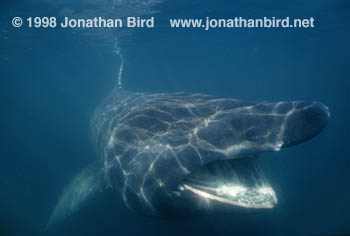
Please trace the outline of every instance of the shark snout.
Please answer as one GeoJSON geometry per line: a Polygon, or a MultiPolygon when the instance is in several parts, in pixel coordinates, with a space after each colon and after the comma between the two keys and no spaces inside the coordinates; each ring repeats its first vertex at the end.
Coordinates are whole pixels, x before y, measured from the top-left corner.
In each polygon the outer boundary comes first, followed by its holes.
{"type": "Polygon", "coordinates": [[[283,139],[284,146],[289,146],[297,144],[308,140],[312,138],[318,134],[324,129],[328,122],[330,115],[329,108],[325,105],[319,102],[296,102],[294,108],[288,115],[286,121],[283,139]]]}

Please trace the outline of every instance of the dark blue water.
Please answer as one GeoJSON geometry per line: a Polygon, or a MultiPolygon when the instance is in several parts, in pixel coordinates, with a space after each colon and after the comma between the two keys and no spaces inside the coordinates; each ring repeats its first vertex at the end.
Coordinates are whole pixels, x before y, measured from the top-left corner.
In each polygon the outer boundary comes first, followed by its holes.
{"type": "MultiPolygon", "coordinates": [[[[60,16],[62,9],[67,8],[82,12],[99,9],[97,15],[104,11],[105,2],[92,3],[88,1],[5,1],[0,2],[0,75],[1,79],[0,96],[0,235],[333,235],[350,234],[350,154],[349,150],[350,128],[350,6],[347,0],[324,1],[299,1],[285,2],[269,0],[263,1],[167,1],[152,7],[160,25],[154,29],[95,33],[88,34],[59,29],[46,29],[12,28],[11,21],[14,16],[60,16]],[[279,204],[271,213],[215,216],[168,221],[136,215],[127,209],[118,195],[109,191],[90,200],[76,213],[61,223],[46,231],[44,229],[61,192],[72,176],[98,157],[92,146],[89,125],[93,111],[116,83],[120,59],[112,50],[117,35],[125,59],[122,86],[131,91],[166,92],[184,91],[204,93],[249,100],[302,100],[323,102],[331,109],[331,116],[328,126],[319,136],[303,144],[275,153],[266,153],[261,156],[260,161],[265,174],[278,194],[279,204]],[[200,17],[205,16],[221,18],[236,16],[253,17],[270,16],[315,17],[317,26],[312,29],[215,29],[210,31],[182,29],[172,30],[166,24],[169,17],[200,17]]],[[[136,14],[131,6],[121,10],[136,14]]]]}

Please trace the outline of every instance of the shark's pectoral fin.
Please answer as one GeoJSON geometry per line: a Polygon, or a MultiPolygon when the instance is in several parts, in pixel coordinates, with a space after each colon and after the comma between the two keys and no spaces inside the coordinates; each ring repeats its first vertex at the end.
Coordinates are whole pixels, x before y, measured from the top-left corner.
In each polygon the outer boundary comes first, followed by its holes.
{"type": "Polygon", "coordinates": [[[107,185],[104,176],[104,170],[103,165],[100,161],[96,161],[81,171],[76,175],[74,177],[68,186],[64,190],[52,214],[48,224],[46,228],[47,229],[54,224],[62,220],[66,217],[70,215],[74,212],[79,209],[80,205],[90,197],[94,195],[95,193],[100,192],[107,188],[107,185]]]}

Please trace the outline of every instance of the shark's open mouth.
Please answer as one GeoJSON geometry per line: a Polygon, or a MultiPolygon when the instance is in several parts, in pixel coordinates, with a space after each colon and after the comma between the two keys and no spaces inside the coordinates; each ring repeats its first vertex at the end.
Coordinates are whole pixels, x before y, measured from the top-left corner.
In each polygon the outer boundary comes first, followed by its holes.
{"type": "Polygon", "coordinates": [[[262,172],[254,163],[254,158],[239,158],[241,159],[215,161],[203,166],[190,174],[184,179],[180,187],[180,189],[189,191],[201,198],[216,201],[234,206],[246,208],[273,208],[277,203],[277,198],[273,189],[265,178],[262,172]]]}

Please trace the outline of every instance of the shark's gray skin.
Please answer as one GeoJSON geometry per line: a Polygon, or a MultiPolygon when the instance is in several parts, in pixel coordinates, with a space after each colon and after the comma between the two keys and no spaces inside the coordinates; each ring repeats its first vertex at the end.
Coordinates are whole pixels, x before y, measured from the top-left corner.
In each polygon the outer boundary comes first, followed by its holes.
{"type": "Polygon", "coordinates": [[[102,159],[92,164],[77,175],[65,190],[58,203],[50,220],[51,224],[72,213],[86,199],[93,194],[108,187],[119,190],[127,207],[144,214],[164,217],[219,212],[232,212],[242,209],[271,209],[277,204],[276,194],[254,162],[259,153],[273,151],[278,151],[282,148],[303,142],[317,135],[326,126],[330,113],[326,106],[317,102],[250,102],[232,99],[225,99],[199,94],[176,93],[170,94],[165,93],[159,94],[132,93],[116,88],[96,111],[91,123],[98,151],[102,159]]]}

